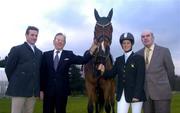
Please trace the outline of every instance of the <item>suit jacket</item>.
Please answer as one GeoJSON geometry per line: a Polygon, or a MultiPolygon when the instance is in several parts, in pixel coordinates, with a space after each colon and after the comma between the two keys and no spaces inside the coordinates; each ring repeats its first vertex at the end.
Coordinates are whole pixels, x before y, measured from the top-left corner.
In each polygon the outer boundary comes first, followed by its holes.
{"type": "Polygon", "coordinates": [[[9,83],[6,94],[10,96],[18,96],[23,97],[38,96],[39,94],[39,88],[40,90],[39,80],[40,68],[42,53],[39,49],[35,47],[34,50],[35,50],[35,54],[29,45],[25,42],[24,44],[13,47],[8,55],[8,59],[5,68],[5,70],[9,83]]]}
{"type": "MultiPolygon", "coordinates": [[[[174,75],[174,66],[169,49],[167,48],[161,47],[155,44],[154,50],[152,56],[150,63],[148,67],[148,69],[146,69],[146,73],[145,88],[147,96],[154,100],[163,100],[170,99],[171,97],[171,89],[170,82],[173,81],[174,75]]],[[[137,52],[141,55],[144,56],[144,52],[145,48],[144,48],[137,52]]]]}
{"type": "Polygon", "coordinates": [[[117,75],[117,96],[116,98],[118,102],[121,98],[123,90],[124,90],[125,94],[125,98],[127,102],[132,102],[132,98],[134,97],[139,99],[139,101],[145,101],[146,99],[144,89],[145,70],[145,63],[144,58],[139,55],[132,53],[127,60],[125,64],[125,56],[123,55],[117,58],[116,59],[115,63],[111,71],[106,71],[104,75],[104,76],[108,78],[110,77],[114,77],[117,75]]]}
{"type": "Polygon", "coordinates": [[[92,57],[90,54],[90,52],[88,52],[83,56],[84,57],[75,55],[72,51],[63,50],[61,54],[61,55],[56,72],[53,65],[53,50],[46,52],[43,55],[41,69],[40,83],[41,87],[41,91],[44,91],[44,94],[47,95],[52,95],[56,94],[61,95],[66,95],[66,96],[70,94],[69,79],[68,73],[70,65],[73,64],[82,64],[87,63],[90,58],[92,57]]]}

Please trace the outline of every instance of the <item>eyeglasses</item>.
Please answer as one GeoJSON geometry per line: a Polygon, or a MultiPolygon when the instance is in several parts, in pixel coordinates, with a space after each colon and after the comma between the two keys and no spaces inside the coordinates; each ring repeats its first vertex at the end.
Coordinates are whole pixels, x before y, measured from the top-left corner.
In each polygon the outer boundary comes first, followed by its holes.
{"type": "Polygon", "coordinates": [[[150,34],[146,34],[148,35],[144,35],[140,36],[143,38],[148,37],[150,37],[150,34]]]}

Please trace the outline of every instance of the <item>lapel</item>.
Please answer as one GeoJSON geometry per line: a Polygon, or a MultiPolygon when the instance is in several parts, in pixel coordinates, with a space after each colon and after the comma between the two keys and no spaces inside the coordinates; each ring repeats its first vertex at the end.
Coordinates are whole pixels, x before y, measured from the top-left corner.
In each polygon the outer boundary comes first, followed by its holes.
{"type": "MultiPolygon", "coordinates": [[[[128,58],[126,62],[127,65],[131,60],[134,54],[134,52],[132,52],[130,56],[128,58]]],[[[124,55],[124,57],[125,57],[125,56],[124,55]]]]}
{"type": "Polygon", "coordinates": [[[35,45],[34,47],[34,52],[35,56],[39,56],[40,54],[40,53],[37,47],[35,45]]]}
{"type": "Polygon", "coordinates": [[[122,59],[123,64],[125,64],[125,55],[123,55],[121,59],[122,59]]]}
{"type": "Polygon", "coordinates": [[[58,65],[58,69],[61,64],[62,66],[62,64],[64,57],[64,51],[62,49],[62,51],[58,65]]]}
{"type": "Polygon", "coordinates": [[[66,55],[63,49],[58,63],[57,71],[61,66],[62,64],[63,66],[63,61],[66,56],[66,55]]]}
{"type": "Polygon", "coordinates": [[[139,51],[139,55],[143,56],[144,58],[145,47],[143,48],[139,51]]]}
{"type": "Polygon", "coordinates": [[[37,50],[36,46],[34,46],[34,52],[36,56],[38,53],[38,48],[37,50]]]}
{"type": "Polygon", "coordinates": [[[29,46],[27,42],[24,42],[24,44],[28,49],[29,50],[33,53],[34,53],[30,46],[29,46]]]}
{"type": "Polygon", "coordinates": [[[51,67],[54,71],[54,59],[53,54],[54,50],[51,50],[49,53],[49,58],[48,58],[50,66],[50,69],[51,67]]]}

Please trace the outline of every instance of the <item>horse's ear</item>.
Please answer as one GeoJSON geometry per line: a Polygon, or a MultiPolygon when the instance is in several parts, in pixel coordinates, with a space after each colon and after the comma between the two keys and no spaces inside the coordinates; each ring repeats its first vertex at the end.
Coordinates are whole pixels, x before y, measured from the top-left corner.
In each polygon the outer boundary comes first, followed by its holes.
{"type": "Polygon", "coordinates": [[[100,20],[100,17],[96,9],[94,9],[94,14],[97,22],[98,21],[100,20]]]}
{"type": "Polygon", "coordinates": [[[109,20],[110,21],[111,21],[113,13],[113,8],[112,8],[109,13],[107,17],[109,20]]]}

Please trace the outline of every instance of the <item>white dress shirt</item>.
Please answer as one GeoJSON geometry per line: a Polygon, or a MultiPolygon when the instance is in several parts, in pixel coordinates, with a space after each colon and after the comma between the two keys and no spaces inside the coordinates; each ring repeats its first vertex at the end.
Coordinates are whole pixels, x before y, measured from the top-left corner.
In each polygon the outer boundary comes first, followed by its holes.
{"type": "Polygon", "coordinates": [[[60,51],[59,52],[58,54],[59,60],[62,52],[62,50],[56,50],[55,48],[53,55],[53,59],[54,59],[56,55],[56,51],[60,51]]]}
{"type": "Polygon", "coordinates": [[[27,42],[27,43],[31,48],[33,51],[34,52],[36,51],[34,50],[35,48],[34,49],[35,45],[33,45],[27,42]]]}
{"type": "Polygon", "coordinates": [[[132,50],[126,53],[124,53],[125,57],[125,64],[127,60],[132,53],[132,50]]]}

